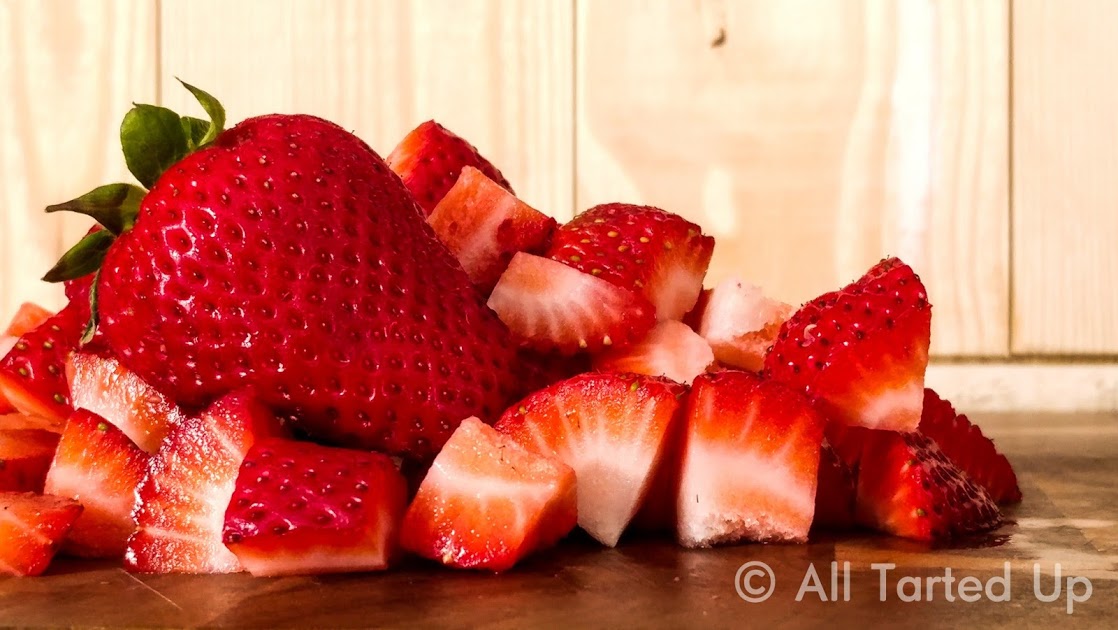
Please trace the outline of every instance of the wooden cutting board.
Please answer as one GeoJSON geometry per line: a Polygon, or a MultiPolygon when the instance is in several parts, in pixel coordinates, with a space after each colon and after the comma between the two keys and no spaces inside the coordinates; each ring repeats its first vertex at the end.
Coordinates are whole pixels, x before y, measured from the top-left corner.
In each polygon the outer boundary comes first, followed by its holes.
{"type": "Polygon", "coordinates": [[[580,536],[502,576],[445,570],[415,561],[391,573],[307,578],[259,579],[246,576],[133,576],[114,566],[60,560],[44,578],[0,578],[0,626],[157,626],[348,627],[365,626],[622,627],[749,626],[768,627],[880,625],[979,627],[1029,624],[1080,627],[1118,627],[1118,415],[1068,416],[1018,414],[977,418],[987,432],[994,436],[1019,470],[1025,501],[1006,515],[1011,522],[992,535],[965,546],[931,549],[923,545],[876,536],[825,537],[805,546],[746,545],[703,551],[686,551],[660,540],[625,540],[619,548],[606,551],[580,536]],[[948,602],[943,583],[934,583],[931,602],[923,590],[918,601],[903,601],[896,588],[911,599],[914,578],[943,577],[948,567],[957,580],[967,575],[988,582],[994,598],[1002,597],[1007,562],[1010,601],[994,601],[984,594],[975,604],[961,601],[957,583],[948,602]],[[768,589],[767,574],[747,575],[746,562],[763,562],[771,569],[776,588],[760,603],[745,602],[734,586],[738,575],[759,593],[768,589]],[[1056,563],[1060,564],[1061,595],[1052,602],[1039,601],[1034,591],[1037,582],[1043,596],[1053,593],[1056,563]],[[1092,595],[1068,613],[1068,577],[1080,600],[1090,580],[1092,595]],[[895,563],[884,579],[885,596],[877,563],[895,563]],[[832,590],[831,562],[838,561],[837,589],[832,590]],[[843,577],[843,562],[850,562],[849,578],[843,577]],[[806,579],[809,589],[796,601],[806,579]]]}

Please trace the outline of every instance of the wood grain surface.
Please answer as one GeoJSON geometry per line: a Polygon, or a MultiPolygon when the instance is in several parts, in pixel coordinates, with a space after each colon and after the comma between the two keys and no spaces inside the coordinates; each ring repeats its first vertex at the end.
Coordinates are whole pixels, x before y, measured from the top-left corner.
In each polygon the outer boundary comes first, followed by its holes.
{"type": "Polygon", "coordinates": [[[934,549],[919,544],[863,534],[844,537],[820,536],[806,546],[747,545],[703,551],[683,551],[662,540],[624,540],[617,549],[605,550],[581,536],[502,575],[451,571],[416,562],[389,573],[310,578],[255,579],[246,575],[206,576],[134,576],[114,567],[73,561],[54,566],[48,576],[36,579],[0,578],[0,624],[19,626],[248,627],[603,627],[849,627],[868,624],[872,627],[1115,627],[1118,620],[1118,488],[1112,481],[1118,473],[1118,415],[1045,416],[1036,414],[977,418],[1015,463],[1025,496],[1024,503],[1006,514],[1010,522],[995,534],[970,544],[934,549]],[[945,602],[940,589],[933,601],[905,603],[895,596],[898,578],[942,576],[946,566],[958,577],[971,575],[984,579],[1003,574],[1006,561],[1010,563],[1011,601],[945,602]],[[1065,597],[1047,604],[1033,597],[1034,565],[1039,567],[1045,593],[1051,591],[1056,562],[1062,574],[1091,580],[1093,595],[1068,617],[1065,597]],[[821,602],[815,593],[795,599],[810,564],[829,585],[830,562],[851,562],[850,601],[821,602]],[[752,560],[770,565],[777,584],[769,600],[751,605],[737,596],[734,585],[738,567],[752,560]],[[871,563],[896,563],[887,580],[887,601],[880,601],[879,574],[871,563]]]}
{"type": "Polygon", "coordinates": [[[1104,0],[1019,0],[1014,7],[1014,161],[1013,350],[1022,353],[1113,354],[1118,350],[1118,293],[1114,285],[1118,272],[1118,177],[1118,116],[1118,89],[1113,80],[1113,60],[1118,53],[1118,4],[1104,0]]]}

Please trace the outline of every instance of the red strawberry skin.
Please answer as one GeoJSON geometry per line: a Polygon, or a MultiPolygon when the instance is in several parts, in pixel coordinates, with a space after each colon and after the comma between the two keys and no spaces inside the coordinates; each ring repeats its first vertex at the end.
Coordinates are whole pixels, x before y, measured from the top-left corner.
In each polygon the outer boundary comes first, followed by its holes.
{"type": "Polygon", "coordinates": [[[438,241],[401,182],[366,144],[334,124],[309,116],[272,115],[248,119],[167,170],[143,200],[135,227],[115,240],[102,267],[99,287],[101,329],[113,352],[126,367],[185,407],[198,408],[228,392],[249,385],[277,413],[298,417],[306,433],[323,441],[429,458],[465,416],[494,419],[518,391],[516,347],[502,323],[488,309],[460,266],[438,241]]]}
{"type": "Polygon", "coordinates": [[[82,511],[82,506],[75,501],[59,497],[29,493],[0,492],[0,575],[35,576],[43,573],[61,546],[63,540],[82,511]]]}
{"type": "Polygon", "coordinates": [[[59,439],[58,434],[49,431],[37,429],[7,429],[0,423],[0,492],[41,492],[59,439]]]}
{"type": "Polygon", "coordinates": [[[90,316],[88,304],[77,302],[68,306],[33,330],[20,337],[13,348],[0,362],[0,391],[9,402],[22,413],[41,416],[51,420],[64,421],[72,411],[65,367],[67,357],[77,345],[90,316]]]}
{"type": "Polygon", "coordinates": [[[861,524],[895,536],[925,541],[963,537],[992,529],[1000,524],[1001,516],[995,503],[982,487],[976,485],[946,457],[931,439],[918,433],[899,433],[891,431],[871,430],[864,433],[863,451],[858,474],[856,517],[861,524]]]}
{"type": "Polygon", "coordinates": [[[429,215],[456,182],[463,168],[467,166],[475,167],[487,177],[512,193],[512,187],[498,169],[480,154],[474,146],[438,123],[432,120],[423,123],[409,133],[387,157],[387,163],[400,178],[425,214],[429,215]]]}
{"type": "Polygon", "coordinates": [[[255,443],[241,465],[234,492],[225,514],[223,540],[245,569],[256,576],[267,576],[384,570],[397,555],[399,529],[407,504],[407,483],[389,457],[381,454],[320,446],[311,443],[272,438],[255,443]]]}
{"type": "Polygon", "coordinates": [[[826,294],[806,304],[784,323],[765,361],[766,374],[804,392],[830,420],[843,424],[911,432],[918,427],[922,405],[924,376],[928,360],[931,310],[923,284],[909,266],[894,257],[880,262],[857,281],[839,291],[826,294]]]}
{"type": "Polygon", "coordinates": [[[1015,472],[1005,455],[998,452],[992,440],[984,435],[979,427],[971,422],[966,415],[957,413],[951,403],[943,399],[931,389],[926,389],[922,416],[919,428],[920,433],[932,438],[952,462],[966,473],[971,480],[984,488],[998,504],[1020,503],[1022,496],[1015,472]]]}
{"type": "Polygon", "coordinates": [[[46,479],[45,493],[72,498],[82,503],[84,509],[67,538],[66,548],[69,553],[88,558],[121,558],[134,527],[131,515],[136,491],[146,471],[148,456],[122,432],[106,420],[87,410],[79,409],[68,420],[46,479]]]}
{"type": "Polygon", "coordinates": [[[847,466],[828,442],[824,441],[821,447],[814,515],[811,529],[836,530],[851,529],[855,525],[856,477],[853,470],[847,466]]]}
{"type": "Polygon", "coordinates": [[[654,207],[612,203],[593,207],[580,214],[556,231],[547,253],[548,257],[642,295],[651,302],[659,319],[680,320],[697,302],[714,247],[714,238],[701,234],[701,228],[679,216],[654,207]]]}

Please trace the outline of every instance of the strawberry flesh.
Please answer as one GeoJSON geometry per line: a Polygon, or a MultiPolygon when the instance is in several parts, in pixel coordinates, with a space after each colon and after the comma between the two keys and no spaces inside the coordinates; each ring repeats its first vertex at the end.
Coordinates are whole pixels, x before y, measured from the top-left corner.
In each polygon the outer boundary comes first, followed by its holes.
{"type": "Polygon", "coordinates": [[[122,432],[106,420],[87,410],[79,409],[68,420],[46,479],[45,493],[79,500],[85,508],[66,539],[66,552],[82,557],[95,558],[122,558],[127,542],[135,527],[131,515],[135,500],[135,493],[145,474],[148,456],[122,432]]]}
{"type": "Polygon", "coordinates": [[[37,429],[15,428],[6,428],[0,423],[0,492],[41,492],[44,486],[44,482],[59,439],[59,434],[37,429]]]}
{"type": "Polygon", "coordinates": [[[772,542],[805,542],[812,522],[824,421],[804,397],[779,383],[763,380],[751,372],[729,370],[697,377],[686,408],[686,432],[677,502],[677,539],[685,547],[706,547],[743,541],[772,542]]]}
{"type": "Polygon", "coordinates": [[[48,495],[40,495],[32,493],[0,492],[0,573],[18,576],[37,576],[44,572],[61,546],[63,540],[82,511],[82,506],[74,500],[48,495]]]}
{"type": "Polygon", "coordinates": [[[690,384],[695,377],[704,372],[714,363],[715,357],[709,344],[689,327],[679,321],[665,320],[657,324],[643,340],[624,348],[611,348],[594,357],[593,367],[600,371],[641,374],[651,376],[662,376],[683,384],[690,384]]]}
{"type": "Polygon", "coordinates": [[[760,288],[730,277],[721,282],[700,300],[701,310],[694,311],[688,316],[695,321],[695,329],[710,345],[717,360],[724,365],[740,369],[759,372],[763,369],[765,357],[783,323],[791,313],[791,306],[765,296],[760,288]]]}
{"type": "Polygon", "coordinates": [[[803,306],[783,326],[765,362],[766,374],[804,392],[831,421],[849,425],[905,431],[916,430],[922,409],[924,375],[928,360],[931,308],[923,285],[912,269],[896,258],[881,261],[859,280],[839,291],[824,295],[803,306]]]}
{"type": "Polygon", "coordinates": [[[930,541],[961,537],[993,529],[1001,523],[1001,515],[994,501],[982,487],[975,484],[942,452],[932,439],[918,433],[899,433],[890,431],[873,430],[863,433],[863,448],[858,475],[856,517],[860,524],[895,536],[924,541],[930,541]]]}
{"type": "Polygon", "coordinates": [[[538,254],[546,248],[556,227],[556,221],[524,203],[474,167],[466,166],[457,181],[429,215],[428,221],[441,241],[459,261],[475,286],[485,295],[490,293],[515,253],[521,251],[538,254]]]}
{"type": "Polygon", "coordinates": [[[240,467],[235,489],[224,517],[223,540],[247,571],[256,576],[272,576],[384,570],[396,556],[400,524],[407,506],[407,483],[390,458],[380,454],[275,438],[258,441],[249,451],[240,467]]]}
{"type": "Polygon", "coordinates": [[[433,120],[421,124],[407,135],[387,157],[387,165],[398,175],[424,212],[429,215],[457,181],[464,167],[470,166],[478,169],[487,177],[511,193],[511,186],[498,169],[481,155],[473,145],[433,120]]]}
{"type": "Polygon", "coordinates": [[[548,257],[645,297],[653,306],[657,318],[661,320],[679,320],[696,304],[713,251],[714,239],[701,233],[701,228],[679,216],[654,207],[615,203],[596,206],[585,211],[557,230],[547,253],[548,257]]]}
{"type": "Polygon", "coordinates": [[[89,317],[89,304],[75,303],[67,307],[31,331],[21,336],[13,348],[0,362],[0,393],[21,413],[39,416],[60,422],[65,420],[72,411],[69,388],[65,376],[66,358],[77,345],[89,317]]]}
{"type": "Polygon", "coordinates": [[[685,391],[683,386],[665,379],[629,374],[589,373],[574,377],[532,394],[507,411],[495,427],[524,447],[561,460],[573,468],[578,478],[578,525],[605,546],[615,546],[621,535],[640,507],[651,485],[665,448],[665,442],[685,391]]]}
{"type": "Polygon", "coordinates": [[[821,448],[814,516],[811,529],[834,530],[843,530],[852,528],[855,524],[856,478],[853,470],[845,464],[828,442],[824,441],[821,448]]]}
{"type": "Polygon", "coordinates": [[[462,423],[435,460],[407,513],[402,528],[402,545],[409,551],[451,567],[507,571],[528,555],[554,545],[574,528],[577,518],[576,480],[574,471],[557,458],[538,454],[521,447],[518,443],[474,418],[469,418],[462,423]]]}
{"type": "Polygon", "coordinates": [[[71,356],[67,365],[67,374],[73,407],[89,410],[110,422],[146,453],[155,453],[171,428],[183,420],[183,412],[153,387],[111,357],[89,352],[76,352],[71,356]]]}
{"type": "Polygon", "coordinates": [[[963,470],[972,481],[986,490],[997,504],[1008,504],[1020,502],[1022,497],[1015,472],[1005,455],[998,452],[992,440],[984,435],[979,427],[971,422],[966,415],[957,413],[951,403],[943,399],[931,389],[926,389],[922,416],[918,431],[933,439],[947,457],[958,467],[963,470]]]}
{"type": "Polygon", "coordinates": [[[238,558],[223,545],[222,534],[226,509],[233,494],[240,466],[249,449],[259,440],[284,434],[279,421],[245,389],[221,398],[199,416],[190,417],[174,427],[156,454],[152,457],[137,493],[138,503],[132,515],[138,528],[129,540],[125,556],[125,569],[145,573],[228,573],[242,570],[238,558]]]}
{"type": "Polygon", "coordinates": [[[611,346],[623,347],[639,340],[651,329],[655,322],[652,306],[644,298],[635,293],[548,259],[521,252],[514,256],[490,296],[488,305],[509,328],[526,346],[542,351],[552,351],[567,355],[582,351],[593,353],[611,346]]]}

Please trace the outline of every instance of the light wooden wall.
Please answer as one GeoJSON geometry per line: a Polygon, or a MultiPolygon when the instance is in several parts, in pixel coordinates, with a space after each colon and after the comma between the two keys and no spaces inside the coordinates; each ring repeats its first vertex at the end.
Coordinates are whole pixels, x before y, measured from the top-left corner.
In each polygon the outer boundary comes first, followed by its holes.
{"type": "Polygon", "coordinates": [[[655,204],[694,218],[719,240],[710,279],[739,274],[796,303],[845,282],[887,253],[901,255],[923,274],[935,306],[933,352],[943,360],[1008,363],[1100,361],[1101,392],[1118,383],[1110,360],[1118,355],[1118,257],[1114,244],[1118,237],[1118,96],[1109,71],[1118,48],[1118,3],[1101,0],[179,0],[141,1],[0,0],[0,265],[0,318],[28,298],[57,306],[60,294],[35,279],[85,226],[80,219],[43,218],[41,207],[126,175],[115,139],[118,122],[133,100],[190,107],[177,75],[221,97],[233,120],[268,111],[315,112],[353,130],[384,154],[416,123],[434,117],[468,138],[499,165],[526,201],[562,219],[595,203],[620,200],[655,204]]]}

